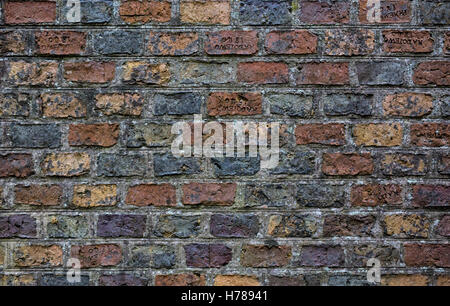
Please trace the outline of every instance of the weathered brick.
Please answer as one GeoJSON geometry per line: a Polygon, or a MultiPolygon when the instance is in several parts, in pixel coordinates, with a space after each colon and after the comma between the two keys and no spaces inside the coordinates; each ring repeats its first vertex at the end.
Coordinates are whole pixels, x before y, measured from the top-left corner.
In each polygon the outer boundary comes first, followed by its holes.
{"type": "Polygon", "coordinates": [[[427,85],[450,86],[450,61],[431,61],[429,62],[424,62],[420,63],[415,67],[413,76],[413,80],[416,85],[427,85]]]}
{"type": "Polygon", "coordinates": [[[206,284],[205,275],[201,274],[186,273],[184,274],[156,275],[155,278],[155,286],[205,286],[206,284]]]}
{"type": "Polygon", "coordinates": [[[438,166],[438,172],[442,174],[450,174],[450,154],[444,155],[446,154],[443,154],[438,157],[438,162],[437,160],[438,166]]]}
{"type": "Polygon", "coordinates": [[[101,275],[99,278],[99,285],[102,286],[146,286],[147,282],[148,281],[144,278],[129,274],[116,274],[112,275],[101,275]]]}
{"type": "Polygon", "coordinates": [[[154,231],[153,232],[156,237],[173,238],[191,238],[196,237],[200,234],[201,230],[200,225],[201,219],[200,215],[189,216],[173,215],[162,215],[158,217],[158,218],[154,227],[154,231]]]}
{"type": "Polygon", "coordinates": [[[348,236],[365,237],[374,235],[373,231],[374,229],[376,218],[371,215],[328,215],[324,217],[323,232],[323,236],[325,237],[348,236]]]}
{"type": "Polygon", "coordinates": [[[223,244],[189,244],[184,246],[184,250],[186,255],[186,264],[188,267],[207,268],[218,268],[227,265],[231,261],[232,257],[232,250],[227,246],[223,244]]]}
{"type": "Polygon", "coordinates": [[[142,206],[147,206],[151,205],[160,206],[176,206],[176,201],[175,186],[168,184],[147,184],[145,185],[138,185],[130,187],[128,191],[125,203],[129,205],[142,206]]]}
{"type": "Polygon", "coordinates": [[[279,275],[269,275],[267,280],[269,286],[306,286],[321,286],[320,274],[311,274],[309,275],[295,275],[291,276],[279,275]]]}
{"type": "Polygon", "coordinates": [[[450,24],[450,5],[447,1],[424,0],[425,1],[420,1],[419,6],[419,11],[418,13],[420,22],[425,25],[446,25],[450,24]]]}
{"type": "Polygon", "coordinates": [[[381,170],[384,175],[393,176],[422,175],[426,174],[428,171],[428,163],[425,155],[421,154],[406,154],[399,153],[395,154],[385,154],[382,158],[380,166],[381,170]]]}
{"type": "Polygon", "coordinates": [[[433,45],[434,41],[432,37],[430,32],[426,31],[411,31],[389,30],[383,30],[382,34],[383,38],[383,51],[385,52],[400,53],[398,52],[419,53],[427,53],[433,51],[433,45]]]}
{"type": "Polygon", "coordinates": [[[384,227],[384,231],[385,235],[393,237],[404,238],[428,238],[430,226],[430,221],[426,216],[415,214],[390,214],[385,216],[382,222],[384,227]]]}
{"type": "Polygon", "coordinates": [[[424,123],[422,124],[412,124],[410,128],[410,141],[412,145],[419,146],[437,147],[446,146],[450,145],[450,124],[442,123],[424,123]]]}
{"type": "Polygon", "coordinates": [[[361,146],[399,146],[402,144],[403,132],[403,127],[398,123],[387,123],[385,124],[382,123],[378,124],[357,124],[353,129],[353,134],[354,140],[356,145],[361,146]]]}
{"type": "Polygon", "coordinates": [[[7,81],[13,85],[22,86],[35,86],[39,85],[47,87],[55,85],[56,80],[58,71],[58,63],[54,61],[40,61],[36,62],[18,61],[12,61],[12,60],[7,63],[8,68],[7,81]]]}
{"type": "Polygon", "coordinates": [[[345,145],[345,126],[342,124],[338,124],[330,123],[328,124],[303,124],[297,125],[295,130],[296,144],[300,145],[311,144],[336,145],[334,146],[345,145]]]}
{"type": "Polygon", "coordinates": [[[130,176],[141,176],[145,174],[147,167],[147,163],[145,155],[139,154],[103,153],[98,156],[97,163],[97,175],[102,176],[110,177],[117,176],[121,176],[125,177],[130,176]]]}
{"type": "Polygon", "coordinates": [[[5,30],[0,32],[0,54],[5,54],[9,53],[16,54],[21,54],[25,53],[27,45],[27,34],[23,33],[16,30],[5,30]]]}
{"type": "Polygon", "coordinates": [[[178,79],[181,84],[196,86],[203,85],[222,84],[226,84],[234,82],[234,78],[233,67],[229,63],[223,62],[186,62],[180,63],[177,71],[178,79]]]}
{"type": "Polygon", "coordinates": [[[407,23],[411,21],[412,9],[410,0],[384,0],[380,1],[380,5],[379,20],[376,19],[375,9],[371,11],[371,7],[368,4],[368,0],[359,0],[359,19],[361,23],[407,23]]]}
{"type": "Polygon", "coordinates": [[[323,155],[322,172],[327,175],[367,175],[373,173],[374,166],[372,157],[370,153],[324,153],[323,155]]]}
{"type": "Polygon", "coordinates": [[[157,94],[153,97],[154,109],[154,114],[158,116],[167,115],[178,115],[193,114],[197,114],[201,113],[201,109],[203,102],[202,96],[197,93],[181,92],[176,93],[164,94],[157,94]]]}
{"type": "Polygon", "coordinates": [[[375,35],[374,31],[370,30],[359,29],[357,30],[325,30],[324,53],[327,55],[346,56],[361,55],[365,55],[370,54],[374,51],[375,47],[375,35]]]}
{"type": "Polygon", "coordinates": [[[152,55],[171,56],[191,55],[196,54],[199,50],[199,37],[197,33],[193,32],[150,32],[148,40],[148,50],[152,55]]]}
{"type": "Polygon", "coordinates": [[[416,93],[405,93],[393,94],[385,96],[383,100],[383,108],[385,116],[391,116],[414,117],[421,117],[430,114],[433,109],[433,96],[428,94],[416,93]]]}
{"type": "Polygon", "coordinates": [[[136,55],[142,53],[144,43],[143,36],[141,33],[133,31],[114,30],[110,31],[96,32],[92,34],[90,39],[92,46],[93,51],[97,54],[104,55],[113,55],[117,54],[136,55]]]}
{"type": "Polygon", "coordinates": [[[55,31],[47,30],[45,31],[40,31],[35,33],[36,50],[34,51],[38,54],[45,55],[79,55],[85,53],[86,43],[86,36],[87,36],[85,32],[71,31],[55,31]]]}
{"type": "Polygon", "coordinates": [[[122,79],[124,83],[131,84],[136,84],[140,85],[145,84],[153,84],[157,85],[166,84],[170,79],[170,75],[169,66],[166,64],[153,64],[145,62],[139,62],[127,62],[123,65],[122,70],[122,79]]]}
{"type": "Polygon", "coordinates": [[[117,143],[119,134],[119,124],[108,124],[71,124],[69,127],[68,141],[70,146],[92,146],[109,147],[113,146],[117,143]]]}
{"type": "Polygon", "coordinates": [[[291,23],[291,14],[290,16],[291,5],[290,1],[286,0],[240,0],[239,3],[239,18],[240,24],[245,25],[287,25],[291,23]]]}
{"type": "Polygon", "coordinates": [[[128,125],[126,132],[126,143],[127,147],[131,147],[136,148],[145,146],[150,147],[167,146],[171,144],[175,137],[171,132],[171,125],[167,124],[151,123],[142,123],[134,125],[128,125]]]}
{"type": "Polygon", "coordinates": [[[86,208],[94,207],[115,206],[117,203],[117,185],[88,185],[84,184],[82,185],[75,185],[73,188],[73,195],[72,204],[77,207],[86,208]]]}
{"type": "Polygon", "coordinates": [[[402,205],[402,187],[398,185],[386,184],[367,184],[365,185],[354,185],[351,190],[350,199],[352,205],[357,206],[366,206],[373,207],[383,205],[402,205]]]}
{"type": "Polygon", "coordinates": [[[409,275],[383,275],[381,278],[381,285],[384,286],[428,286],[430,282],[429,276],[416,274],[411,274],[409,275]]]}
{"type": "Polygon", "coordinates": [[[295,150],[293,151],[287,151],[289,152],[281,151],[280,153],[278,165],[274,168],[270,170],[270,174],[312,174],[315,169],[315,160],[316,156],[314,152],[311,151],[295,150]]]}
{"type": "Polygon", "coordinates": [[[32,125],[12,124],[9,128],[8,137],[13,147],[34,148],[56,148],[61,146],[61,135],[60,126],[53,124],[40,124],[32,125]]]}
{"type": "Polygon", "coordinates": [[[243,116],[252,115],[257,115],[262,113],[262,97],[260,93],[249,92],[247,93],[223,92],[214,92],[209,95],[207,103],[207,107],[208,115],[213,116],[241,115],[243,116]]]}
{"type": "Polygon", "coordinates": [[[0,155],[0,177],[17,177],[21,178],[29,176],[34,174],[34,165],[31,154],[9,153],[10,154],[0,155]]]}
{"type": "Polygon", "coordinates": [[[450,186],[440,185],[414,185],[412,190],[413,196],[412,205],[415,207],[431,207],[429,208],[438,207],[448,207],[450,202],[450,186]]]}
{"type": "Polygon", "coordinates": [[[183,204],[190,205],[231,205],[234,203],[236,191],[236,184],[232,183],[225,183],[221,184],[217,183],[189,183],[182,186],[183,195],[182,200],[183,204]]]}
{"type": "Polygon", "coordinates": [[[285,63],[279,62],[244,62],[238,64],[237,79],[239,82],[253,84],[280,84],[289,82],[289,72],[288,67],[285,63]]]}
{"type": "Polygon", "coordinates": [[[67,81],[83,83],[99,83],[97,84],[108,83],[114,79],[115,71],[115,63],[111,62],[105,62],[87,61],[85,62],[65,62],[63,65],[64,72],[63,76],[67,81]]]}
{"type": "Polygon", "coordinates": [[[5,286],[36,286],[37,284],[37,280],[35,275],[31,274],[11,275],[12,274],[8,275],[2,275],[4,276],[0,278],[0,285],[5,286]]]}
{"type": "Polygon", "coordinates": [[[31,238],[36,237],[37,233],[36,222],[35,218],[25,214],[18,214],[15,215],[0,216],[0,238],[31,238]]]}
{"type": "Polygon", "coordinates": [[[445,33],[444,38],[444,53],[446,54],[450,54],[450,32],[446,32],[448,33],[445,33]]]}
{"type": "Polygon", "coordinates": [[[209,0],[205,1],[187,0],[182,0],[180,4],[180,16],[181,22],[185,23],[204,24],[219,24],[226,25],[230,23],[230,15],[231,11],[230,2],[221,0],[215,1],[209,0]]]}
{"type": "Polygon", "coordinates": [[[155,22],[162,23],[170,21],[171,17],[171,3],[167,1],[161,1],[145,0],[141,1],[133,0],[121,0],[120,4],[119,13],[123,21],[133,24],[138,23],[142,23],[155,22]]]}
{"type": "Polygon", "coordinates": [[[122,259],[122,250],[120,246],[116,244],[97,244],[95,245],[76,245],[72,246],[70,252],[70,256],[79,260],[81,264],[81,268],[103,267],[114,266],[118,265],[122,259]]]}
{"type": "Polygon", "coordinates": [[[407,266],[423,266],[446,267],[446,268],[450,267],[450,244],[423,244],[414,243],[410,244],[404,244],[404,261],[407,266]]]}
{"type": "Polygon", "coordinates": [[[324,111],[326,115],[331,116],[348,116],[352,115],[361,116],[368,116],[372,114],[373,102],[373,94],[331,94],[324,97],[324,111]]]}
{"type": "Polygon", "coordinates": [[[242,266],[247,267],[263,268],[276,267],[282,267],[288,265],[291,260],[292,255],[292,251],[290,246],[282,245],[273,246],[244,244],[242,247],[242,251],[240,257],[240,262],[242,266]]]}
{"type": "Polygon", "coordinates": [[[6,93],[4,94],[0,94],[0,117],[4,118],[7,117],[21,117],[21,116],[25,117],[29,116],[30,110],[30,97],[28,94],[16,93],[6,93]]]}
{"type": "Polygon", "coordinates": [[[271,32],[266,35],[265,43],[265,47],[266,51],[270,54],[309,54],[316,53],[317,49],[317,43],[318,39],[317,36],[306,30],[295,30],[293,31],[275,31],[271,32]]]}
{"type": "Polygon", "coordinates": [[[246,207],[260,206],[263,207],[285,207],[289,205],[294,202],[294,191],[292,186],[279,184],[266,184],[260,185],[252,184],[248,184],[245,188],[245,199],[243,205],[246,207]]]}
{"type": "Polygon", "coordinates": [[[63,251],[60,245],[30,245],[28,246],[19,246],[15,247],[14,252],[14,262],[15,266],[20,267],[55,267],[63,265],[62,264],[63,251]]]}
{"type": "Polygon", "coordinates": [[[315,207],[319,208],[338,207],[342,207],[345,202],[345,195],[344,186],[340,185],[334,185],[319,183],[314,184],[299,185],[297,190],[296,197],[297,203],[302,207],[315,207]]]}
{"type": "Polygon", "coordinates": [[[213,236],[217,237],[232,238],[242,238],[255,237],[259,230],[259,222],[257,216],[250,214],[215,214],[211,216],[210,223],[210,232],[213,236]]]}
{"type": "Polygon", "coordinates": [[[130,116],[140,116],[142,112],[144,104],[144,99],[140,94],[136,93],[113,93],[109,94],[99,94],[95,96],[95,108],[103,114],[107,116],[117,115],[130,116]]]}
{"type": "Polygon", "coordinates": [[[2,246],[0,246],[0,266],[3,266],[4,265],[5,255],[4,247],[2,246]]]}
{"type": "Polygon", "coordinates": [[[350,265],[353,267],[367,267],[368,261],[372,258],[376,258],[382,262],[384,267],[399,267],[401,264],[401,258],[400,251],[399,247],[397,247],[385,244],[374,244],[371,243],[367,244],[353,245],[348,251],[349,256],[348,256],[350,265]]]}
{"type": "Polygon", "coordinates": [[[302,23],[313,24],[330,24],[339,23],[344,24],[349,22],[349,12],[350,4],[345,1],[328,2],[324,2],[302,1],[300,4],[300,20],[302,23]]]}
{"type": "Polygon", "coordinates": [[[225,157],[223,158],[212,158],[211,160],[214,167],[214,173],[218,176],[223,176],[246,175],[253,175],[257,173],[260,169],[260,159],[257,157],[225,157]]]}
{"type": "Polygon", "coordinates": [[[4,16],[6,24],[15,24],[38,23],[50,23],[55,21],[56,17],[56,1],[14,1],[6,1],[4,4],[4,16]]]}
{"type": "Polygon", "coordinates": [[[44,93],[40,95],[40,101],[42,108],[42,113],[44,117],[51,118],[81,118],[86,117],[87,113],[87,106],[85,100],[81,97],[79,97],[71,93],[44,93]]]}
{"type": "Polygon", "coordinates": [[[389,62],[372,61],[368,62],[357,62],[356,65],[357,75],[360,85],[401,85],[405,82],[404,78],[404,74],[406,70],[406,63],[398,61],[399,62],[389,62]]]}
{"type": "Polygon", "coordinates": [[[450,286],[450,276],[448,275],[439,275],[436,280],[436,286],[446,286],[446,287],[450,286]]]}
{"type": "Polygon", "coordinates": [[[43,174],[47,176],[65,176],[69,177],[76,176],[80,176],[89,173],[90,169],[90,156],[86,153],[76,152],[78,153],[50,153],[45,155],[41,163],[41,169],[43,174]]]}
{"type": "Polygon", "coordinates": [[[214,286],[260,286],[261,284],[260,282],[256,276],[238,275],[217,275],[214,280],[214,286]]]}
{"type": "Polygon", "coordinates": [[[439,222],[436,229],[437,234],[438,234],[445,237],[450,237],[450,215],[446,215],[442,217],[439,222]]]}
{"type": "Polygon", "coordinates": [[[297,68],[298,70],[296,77],[296,85],[342,85],[349,84],[349,72],[348,63],[332,63],[326,62],[320,63],[311,63],[300,64],[297,68]]]}
{"type": "MultiPolygon", "coordinates": [[[[80,22],[84,24],[96,24],[107,23],[111,21],[113,16],[113,0],[80,0],[80,22]]],[[[62,5],[62,16],[68,16],[70,6],[62,5]]],[[[67,17],[63,18],[62,22],[73,23],[68,21],[66,21],[67,17]]]]}
{"type": "Polygon", "coordinates": [[[38,185],[34,184],[29,186],[25,185],[16,185],[14,190],[15,196],[14,202],[17,204],[33,205],[40,206],[53,206],[60,205],[62,201],[63,191],[62,186],[58,185],[38,185]]]}
{"type": "Polygon", "coordinates": [[[174,156],[170,153],[153,153],[153,164],[155,176],[185,175],[201,173],[201,167],[199,161],[199,159],[191,157],[181,157],[179,158],[174,156]]]}
{"type": "Polygon", "coordinates": [[[295,264],[298,266],[317,267],[338,267],[343,266],[345,262],[344,251],[340,246],[324,245],[319,245],[315,246],[302,246],[298,260],[295,264]]]}
{"type": "Polygon", "coordinates": [[[266,98],[270,104],[270,112],[273,114],[285,115],[295,117],[300,117],[305,118],[310,117],[313,113],[313,97],[311,96],[292,94],[273,94],[266,97],[266,98]]]}
{"type": "Polygon", "coordinates": [[[167,269],[174,268],[177,260],[177,257],[175,252],[175,248],[165,245],[139,245],[131,248],[130,257],[128,261],[128,264],[133,267],[140,268],[146,268],[150,267],[156,269],[167,269]]]}
{"type": "Polygon", "coordinates": [[[256,31],[218,31],[216,32],[209,32],[206,34],[207,36],[204,46],[205,52],[210,55],[229,55],[233,54],[242,55],[250,55],[255,54],[258,50],[258,35],[256,31]]]}
{"type": "Polygon", "coordinates": [[[275,237],[302,237],[300,238],[312,237],[316,232],[318,228],[318,224],[315,216],[309,215],[304,215],[296,214],[294,215],[274,215],[270,216],[267,231],[267,235],[275,237]]]}
{"type": "Polygon", "coordinates": [[[146,223],[147,217],[144,215],[133,215],[125,214],[127,215],[117,214],[112,215],[111,214],[107,214],[103,215],[99,215],[97,225],[97,237],[122,237],[143,238],[146,227],[146,223]]]}
{"type": "Polygon", "coordinates": [[[87,216],[58,215],[52,215],[54,216],[49,216],[47,226],[46,228],[48,237],[53,238],[87,238],[90,234],[90,230],[89,221],[87,216]]]}

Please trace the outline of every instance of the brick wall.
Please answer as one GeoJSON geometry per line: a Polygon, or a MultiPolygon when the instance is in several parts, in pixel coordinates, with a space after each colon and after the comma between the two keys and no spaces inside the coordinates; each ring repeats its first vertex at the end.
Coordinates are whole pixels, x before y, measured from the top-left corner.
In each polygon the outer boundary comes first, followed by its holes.
{"type": "Polygon", "coordinates": [[[1,1],[0,60],[0,285],[38,284],[65,285],[68,259],[79,258],[82,268],[81,284],[100,285],[366,285],[366,260],[375,257],[381,261],[383,285],[450,285],[449,149],[450,81],[450,1],[416,0],[381,1],[381,19],[370,18],[368,1],[236,0],[225,1],[81,0],[81,22],[68,23],[66,1],[1,1]],[[207,120],[230,121],[238,119],[281,123],[281,160],[275,169],[261,169],[257,158],[237,158],[173,157],[170,152],[172,123],[193,118],[192,114],[202,114],[207,120]]]}

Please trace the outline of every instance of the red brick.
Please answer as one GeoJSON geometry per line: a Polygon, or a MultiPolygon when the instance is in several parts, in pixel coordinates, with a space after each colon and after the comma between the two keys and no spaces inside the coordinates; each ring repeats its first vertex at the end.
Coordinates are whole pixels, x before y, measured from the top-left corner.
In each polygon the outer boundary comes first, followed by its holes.
{"type": "Polygon", "coordinates": [[[144,0],[140,1],[136,0],[121,0],[119,11],[121,18],[127,23],[146,23],[152,21],[161,23],[170,21],[171,15],[171,3],[166,1],[162,1],[144,0]]]}
{"type": "Polygon", "coordinates": [[[374,167],[372,157],[370,153],[364,153],[360,154],[354,153],[324,153],[323,156],[322,168],[322,172],[327,175],[366,175],[372,173],[374,167]]]}
{"type": "Polygon", "coordinates": [[[426,123],[422,124],[415,124],[411,125],[410,130],[410,140],[412,145],[419,146],[435,147],[448,146],[450,143],[450,125],[443,123],[426,123]]]}
{"type": "Polygon", "coordinates": [[[384,97],[383,103],[384,115],[387,116],[420,117],[427,115],[432,112],[433,106],[433,96],[428,94],[416,93],[411,92],[409,93],[403,93],[388,95],[384,97]]]}
{"type": "Polygon", "coordinates": [[[17,185],[14,190],[15,194],[15,203],[18,204],[34,205],[41,206],[55,206],[61,204],[63,192],[63,188],[59,185],[32,185],[28,186],[22,185],[17,185]]]}
{"type": "Polygon", "coordinates": [[[413,80],[416,85],[431,85],[446,86],[450,85],[450,61],[431,61],[429,62],[423,62],[417,65],[415,69],[414,68],[413,80]]]}
{"type": "Polygon", "coordinates": [[[442,236],[449,237],[450,237],[450,215],[446,215],[442,217],[439,222],[436,229],[437,234],[442,236]]]}
{"type": "Polygon", "coordinates": [[[56,2],[52,1],[26,1],[20,2],[6,1],[4,8],[5,23],[8,24],[33,23],[47,23],[54,22],[56,17],[56,2]]]}
{"type": "Polygon", "coordinates": [[[374,216],[369,215],[365,216],[355,215],[329,215],[324,218],[323,231],[323,237],[350,236],[358,236],[362,237],[373,236],[372,230],[374,229],[376,220],[374,216]]]}
{"type": "Polygon", "coordinates": [[[423,267],[427,266],[442,267],[450,267],[450,244],[404,244],[404,261],[407,266],[418,266],[423,267]]]}
{"type": "MultiPolygon", "coordinates": [[[[381,4],[380,6],[381,10],[380,19],[380,23],[407,23],[411,21],[411,0],[380,0],[381,4]]],[[[359,19],[361,23],[374,23],[375,21],[368,20],[367,15],[368,8],[367,5],[368,0],[360,0],[359,7],[359,19]]]]}
{"type": "Polygon", "coordinates": [[[0,177],[26,177],[31,175],[35,172],[33,171],[34,166],[31,154],[25,154],[11,153],[4,155],[0,155],[0,177]]]}
{"type": "Polygon", "coordinates": [[[187,205],[195,205],[199,204],[206,205],[231,205],[234,203],[236,191],[236,184],[232,183],[190,183],[182,186],[183,195],[182,202],[187,205]]]}
{"type": "Polygon", "coordinates": [[[415,207],[448,207],[450,204],[450,186],[440,185],[413,185],[413,196],[412,205],[415,207]]]}
{"type": "Polygon", "coordinates": [[[205,52],[210,55],[228,55],[232,54],[243,55],[250,55],[255,54],[258,50],[258,37],[256,31],[219,31],[217,32],[211,32],[207,33],[207,37],[205,43],[205,52]]]}
{"type": "Polygon", "coordinates": [[[262,113],[262,97],[260,93],[243,93],[221,92],[215,92],[210,94],[208,98],[207,105],[208,115],[213,116],[240,115],[246,116],[249,115],[257,115],[262,113]]]}
{"type": "Polygon", "coordinates": [[[256,84],[280,84],[289,82],[289,70],[288,66],[284,63],[278,62],[248,62],[246,63],[239,63],[238,66],[237,78],[239,82],[245,83],[256,84]]]}
{"type": "Polygon", "coordinates": [[[95,245],[76,245],[71,247],[70,257],[79,259],[81,264],[81,268],[101,267],[114,266],[118,265],[122,259],[122,250],[120,246],[116,244],[99,244],[95,245]]]}
{"type": "Polygon", "coordinates": [[[70,31],[41,31],[35,33],[36,47],[36,53],[46,55],[78,55],[84,53],[86,45],[86,33],[82,32],[70,31]]]}
{"type": "Polygon", "coordinates": [[[129,205],[140,206],[147,206],[151,205],[158,206],[176,206],[176,195],[175,186],[168,184],[162,184],[158,185],[154,184],[145,184],[133,186],[129,188],[125,202],[129,205]]]}
{"type": "Polygon", "coordinates": [[[119,134],[119,124],[71,124],[69,127],[69,133],[68,137],[69,145],[74,146],[94,146],[109,147],[114,146],[117,142],[119,134]]]}
{"type": "Polygon", "coordinates": [[[398,53],[402,52],[415,53],[425,53],[433,51],[433,45],[434,41],[432,37],[430,32],[426,31],[411,31],[389,30],[385,30],[382,32],[383,38],[383,50],[386,52],[398,53]]]}
{"type": "Polygon", "coordinates": [[[112,81],[114,77],[115,71],[115,63],[111,62],[72,62],[64,63],[64,78],[68,81],[76,82],[97,83],[106,83],[112,81]]]}
{"type": "Polygon", "coordinates": [[[296,126],[295,132],[296,142],[298,145],[313,144],[333,145],[337,146],[346,144],[345,137],[345,124],[337,124],[331,123],[329,124],[301,124],[296,126]]]}
{"type": "Polygon", "coordinates": [[[274,31],[267,34],[265,44],[266,51],[270,54],[309,54],[316,53],[318,37],[306,30],[295,30],[293,31],[274,31]]]}
{"type": "Polygon", "coordinates": [[[317,24],[349,23],[349,12],[350,4],[343,1],[341,2],[322,2],[302,1],[300,11],[301,12],[300,19],[303,23],[317,24]]]}
{"type": "Polygon", "coordinates": [[[300,64],[298,68],[298,73],[296,79],[297,85],[342,85],[349,84],[349,70],[348,63],[308,63],[304,64],[300,64]]]}
{"type": "Polygon", "coordinates": [[[366,185],[357,185],[352,187],[351,192],[350,201],[353,206],[366,206],[373,207],[381,205],[402,205],[402,187],[398,185],[394,185],[390,184],[386,185],[376,184],[368,184],[366,185]]]}

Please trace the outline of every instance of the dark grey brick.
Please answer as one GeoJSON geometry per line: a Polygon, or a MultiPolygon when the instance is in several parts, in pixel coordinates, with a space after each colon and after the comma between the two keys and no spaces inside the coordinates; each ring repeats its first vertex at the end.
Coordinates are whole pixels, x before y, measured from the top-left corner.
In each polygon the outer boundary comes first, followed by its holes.
{"type": "Polygon", "coordinates": [[[201,230],[200,225],[201,217],[200,215],[194,216],[183,216],[167,215],[163,215],[158,218],[156,223],[154,231],[154,235],[158,237],[173,238],[188,238],[197,237],[201,230]]]}
{"type": "Polygon", "coordinates": [[[312,111],[313,103],[313,97],[309,96],[293,94],[275,94],[267,97],[270,104],[270,112],[273,114],[277,114],[290,116],[295,117],[301,117],[303,118],[312,116],[313,109],[312,111]]]}
{"type": "Polygon", "coordinates": [[[211,160],[214,166],[214,171],[216,175],[221,176],[249,175],[253,175],[257,173],[260,169],[260,157],[225,157],[223,158],[212,158],[211,160]]]}
{"type": "Polygon", "coordinates": [[[418,3],[420,3],[420,9],[419,14],[421,23],[427,25],[450,25],[450,1],[429,1],[423,0],[418,3]]]}
{"type": "Polygon", "coordinates": [[[302,207],[315,207],[319,208],[338,207],[342,207],[345,202],[345,192],[344,190],[345,186],[324,184],[322,183],[314,183],[316,184],[299,185],[297,191],[296,199],[298,204],[302,207]]]}
{"type": "Polygon", "coordinates": [[[101,215],[98,217],[97,232],[97,236],[102,237],[132,237],[136,238],[143,237],[146,225],[147,216],[143,215],[111,215],[101,215]]]}
{"type": "Polygon", "coordinates": [[[259,230],[259,223],[257,215],[247,214],[215,214],[211,216],[210,223],[210,231],[212,235],[217,237],[232,238],[244,238],[255,237],[259,230]]]}
{"type": "Polygon", "coordinates": [[[65,216],[59,215],[49,217],[49,222],[47,225],[47,233],[50,238],[84,238],[88,237],[89,233],[89,219],[85,216],[65,216]]]}
{"type": "MultiPolygon", "coordinates": [[[[112,20],[113,12],[113,0],[80,0],[81,12],[81,23],[107,23],[112,20]]],[[[69,23],[66,18],[67,12],[71,8],[66,6],[68,0],[65,0],[62,5],[62,21],[65,23],[69,23]]]]}
{"type": "Polygon", "coordinates": [[[141,53],[143,49],[143,37],[141,33],[133,31],[114,30],[112,31],[96,32],[92,35],[91,40],[92,47],[95,53],[102,55],[119,54],[131,54],[136,55],[141,53]]]}
{"type": "Polygon", "coordinates": [[[202,100],[203,100],[201,95],[196,93],[175,93],[173,94],[156,94],[154,97],[154,111],[155,115],[159,116],[164,115],[174,115],[197,114],[201,113],[202,100]]]}
{"type": "Polygon", "coordinates": [[[291,23],[290,17],[291,1],[285,0],[241,0],[239,10],[239,19],[241,24],[246,25],[286,25],[291,23]]]}
{"type": "Polygon", "coordinates": [[[315,158],[316,154],[314,152],[302,151],[296,151],[294,152],[280,152],[279,161],[278,166],[271,170],[270,169],[270,173],[275,174],[312,174],[315,169],[315,158]]]}
{"type": "Polygon", "coordinates": [[[324,96],[324,111],[326,115],[333,116],[342,116],[351,115],[364,116],[368,116],[372,114],[373,95],[369,94],[368,95],[362,94],[332,94],[324,96]]]}
{"type": "Polygon", "coordinates": [[[99,155],[97,162],[97,174],[100,176],[141,176],[145,174],[147,167],[147,163],[144,155],[140,154],[132,154],[128,155],[122,154],[104,153],[99,155]]]}
{"type": "Polygon", "coordinates": [[[358,62],[355,64],[356,66],[358,78],[361,85],[400,85],[404,84],[404,75],[407,69],[405,62],[383,62],[372,61],[368,62],[358,62]]]}
{"type": "Polygon", "coordinates": [[[200,163],[198,158],[190,157],[176,157],[170,153],[155,153],[153,156],[153,161],[155,176],[175,175],[188,174],[195,174],[201,172],[200,163]]]}
{"type": "Polygon", "coordinates": [[[61,146],[61,134],[60,127],[55,124],[25,125],[12,124],[9,128],[8,136],[10,140],[13,147],[33,148],[56,148],[61,146]]]}

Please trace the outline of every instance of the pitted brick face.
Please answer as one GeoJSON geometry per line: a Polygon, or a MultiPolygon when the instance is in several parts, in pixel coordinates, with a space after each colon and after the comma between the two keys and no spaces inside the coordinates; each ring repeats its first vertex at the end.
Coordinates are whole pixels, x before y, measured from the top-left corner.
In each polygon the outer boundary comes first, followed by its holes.
{"type": "Polygon", "coordinates": [[[6,0],[1,2],[0,38],[0,286],[36,285],[49,286],[338,286],[374,285],[367,280],[367,267],[373,257],[381,261],[381,285],[449,286],[450,188],[450,125],[450,60],[450,1],[422,0],[80,0],[79,20],[74,1],[40,0],[6,0]],[[65,274],[73,258],[81,261],[80,283],[70,283],[65,274]],[[231,123],[242,123],[244,131],[232,130],[231,123]]]}

